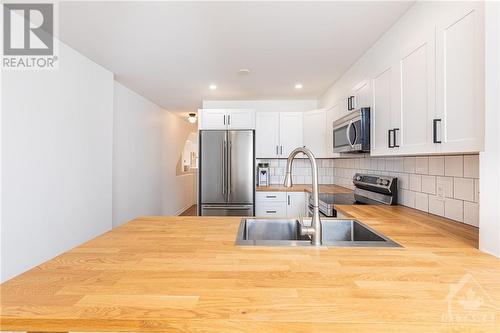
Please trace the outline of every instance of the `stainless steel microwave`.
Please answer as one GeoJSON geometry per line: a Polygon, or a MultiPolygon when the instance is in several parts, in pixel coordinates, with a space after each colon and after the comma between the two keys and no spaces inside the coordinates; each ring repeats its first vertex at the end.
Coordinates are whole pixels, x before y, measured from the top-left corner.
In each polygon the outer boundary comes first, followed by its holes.
{"type": "Polygon", "coordinates": [[[364,153],[370,151],[370,108],[360,108],[333,122],[333,152],[354,153],[364,153]]]}

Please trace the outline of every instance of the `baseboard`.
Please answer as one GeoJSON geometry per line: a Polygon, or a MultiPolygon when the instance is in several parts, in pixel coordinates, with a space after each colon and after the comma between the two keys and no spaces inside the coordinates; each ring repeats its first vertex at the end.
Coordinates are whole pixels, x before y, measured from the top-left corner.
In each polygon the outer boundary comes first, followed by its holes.
{"type": "Polygon", "coordinates": [[[192,206],[196,204],[194,203],[187,205],[186,207],[182,208],[175,213],[175,216],[178,216],[188,209],[192,206]]]}

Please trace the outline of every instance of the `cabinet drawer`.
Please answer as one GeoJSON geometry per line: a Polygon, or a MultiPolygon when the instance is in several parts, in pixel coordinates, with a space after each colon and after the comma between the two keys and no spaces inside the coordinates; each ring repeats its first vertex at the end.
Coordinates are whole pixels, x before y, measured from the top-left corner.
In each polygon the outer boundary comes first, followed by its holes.
{"type": "Polygon", "coordinates": [[[286,192],[256,192],[256,202],[286,202],[286,192]]]}
{"type": "Polygon", "coordinates": [[[255,216],[258,217],[286,217],[286,204],[285,202],[281,203],[278,202],[274,203],[267,203],[257,202],[256,205],[256,212],[255,216]]]}

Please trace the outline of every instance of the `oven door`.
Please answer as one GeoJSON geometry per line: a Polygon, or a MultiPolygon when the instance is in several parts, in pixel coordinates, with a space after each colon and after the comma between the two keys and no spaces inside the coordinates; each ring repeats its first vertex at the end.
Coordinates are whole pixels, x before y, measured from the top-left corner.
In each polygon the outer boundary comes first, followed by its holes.
{"type": "MultiPolygon", "coordinates": [[[[312,217],[313,215],[313,207],[312,205],[308,205],[308,217],[312,217]]],[[[329,217],[327,216],[323,213],[322,214],[321,210],[319,211],[320,217],[329,217]]]]}

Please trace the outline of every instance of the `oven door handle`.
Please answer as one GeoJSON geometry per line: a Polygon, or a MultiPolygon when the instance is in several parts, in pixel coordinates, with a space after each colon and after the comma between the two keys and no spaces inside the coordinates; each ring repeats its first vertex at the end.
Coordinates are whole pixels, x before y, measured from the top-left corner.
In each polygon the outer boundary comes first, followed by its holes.
{"type": "MultiPolygon", "coordinates": [[[[348,142],[352,149],[353,147],[354,149],[354,144],[351,140],[350,131],[351,126],[353,126],[353,120],[351,120],[348,125],[346,129],[346,137],[348,142]]],[[[355,135],[355,139],[353,140],[356,140],[356,132],[355,135]]]]}

